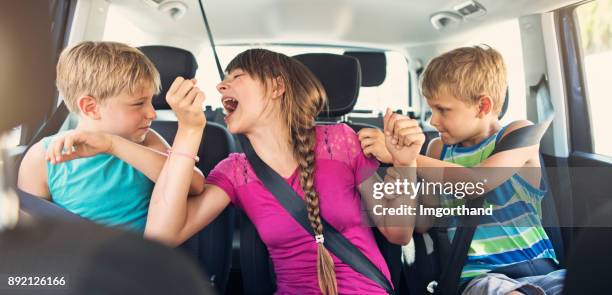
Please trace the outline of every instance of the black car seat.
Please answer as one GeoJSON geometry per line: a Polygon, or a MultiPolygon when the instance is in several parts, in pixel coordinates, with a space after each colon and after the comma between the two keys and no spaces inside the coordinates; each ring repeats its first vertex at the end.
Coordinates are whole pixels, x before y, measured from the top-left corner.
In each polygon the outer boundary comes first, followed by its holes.
{"type": "Polygon", "coordinates": [[[572,246],[570,255],[568,257],[566,278],[564,283],[563,294],[567,295],[580,294],[610,294],[610,278],[612,278],[612,255],[610,255],[610,249],[612,249],[612,214],[612,202],[607,201],[593,211],[588,221],[578,233],[575,242],[572,246]]]}
{"type": "Polygon", "coordinates": [[[346,123],[357,132],[363,128],[379,128],[372,124],[353,122],[349,121],[346,117],[353,109],[356,104],[362,82],[361,75],[361,68],[358,60],[354,57],[346,55],[341,55],[325,53],[310,53],[293,56],[293,57],[306,65],[321,82],[326,92],[328,99],[328,108],[323,110],[317,119],[318,123],[325,124],[334,124],[338,122],[346,123]]]}
{"type": "MultiPolygon", "coordinates": [[[[192,255],[210,276],[210,280],[220,293],[224,293],[229,276],[231,261],[231,253],[234,219],[234,209],[231,205],[227,207],[218,217],[205,228],[185,242],[180,247],[192,255]]],[[[158,112],[171,109],[165,99],[167,90],[176,77],[193,78],[198,66],[192,53],[183,49],[166,46],[144,46],[139,48],[155,65],[160,73],[161,81],[161,92],[153,98],[153,105],[158,112]]],[[[201,160],[196,165],[206,176],[217,163],[224,159],[235,150],[234,139],[224,126],[212,122],[207,122],[204,132],[203,140],[197,153],[201,160]]],[[[178,127],[178,122],[166,113],[165,116],[159,116],[152,124],[152,129],[156,131],[167,141],[172,144],[175,135],[178,127]]]]}
{"type": "MultiPolygon", "coordinates": [[[[385,81],[387,74],[387,59],[385,51],[345,51],[343,55],[354,57],[359,61],[362,78],[361,81],[361,87],[372,88],[381,86],[385,81]]],[[[348,116],[346,120],[356,123],[362,123],[371,124],[382,128],[384,121],[383,113],[379,110],[361,109],[357,110],[353,109],[353,113],[370,114],[368,115],[348,116]]],[[[385,98],[381,97],[374,98],[384,102],[385,98]]],[[[408,102],[408,98],[406,98],[406,102],[408,102]]],[[[407,103],[406,106],[410,106],[407,103]]]]}
{"type": "Polygon", "coordinates": [[[374,87],[379,86],[386,80],[387,66],[385,51],[345,51],[343,55],[356,58],[359,62],[362,76],[361,83],[361,87],[374,87]]]}
{"type": "MultiPolygon", "coordinates": [[[[355,104],[361,82],[361,74],[358,61],[354,57],[331,54],[302,54],[294,57],[306,65],[322,83],[327,93],[329,101],[329,109],[325,111],[322,118],[326,121],[318,121],[317,124],[336,124],[332,119],[340,117],[350,112],[355,104]]],[[[258,236],[254,226],[245,215],[241,218],[240,231],[240,261],[245,294],[271,294],[275,291],[274,272],[266,247],[258,236]]],[[[401,250],[399,246],[389,243],[376,228],[373,228],[378,245],[390,269],[394,286],[398,286],[401,272],[400,257],[401,250]]],[[[376,126],[362,123],[345,122],[356,131],[364,127],[377,128],[376,126]]]]}
{"type": "Polygon", "coordinates": [[[54,219],[68,221],[89,221],[51,202],[18,189],[17,188],[18,198],[19,196],[20,209],[22,213],[35,218],[54,219]]]}
{"type": "MultiPolygon", "coordinates": [[[[359,90],[362,84],[362,68],[357,57],[349,55],[340,55],[325,53],[311,53],[293,56],[307,66],[321,82],[327,94],[328,98],[329,109],[320,115],[321,124],[335,124],[334,120],[338,120],[352,111],[357,101],[359,94],[359,90]]],[[[372,228],[379,248],[385,259],[390,270],[394,286],[398,286],[401,274],[401,247],[387,241],[385,237],[379,232],[377,228],[372,228]]],[[[372,124],[351,121],[347,118],[339,121],[346,124],[356,132],[364,128],[379,128],[372,124]]],[[[383,169],[379,169],[380,174],[383,169]]]]}
{"type": "Polygon", "coordinates": [[[215,294],[202,271],[184,255],[173,250],[128,231],[109,228],[82,219],[78,221],[49,218],[45,216],[38,216],[31,218],[21,217],[17,227],[9,230],[0,231],[0,272],[8,274],[52,274],[55,286],[49,281],[46,289],[3,286],[2,294],[127,294],[215,294]]]}

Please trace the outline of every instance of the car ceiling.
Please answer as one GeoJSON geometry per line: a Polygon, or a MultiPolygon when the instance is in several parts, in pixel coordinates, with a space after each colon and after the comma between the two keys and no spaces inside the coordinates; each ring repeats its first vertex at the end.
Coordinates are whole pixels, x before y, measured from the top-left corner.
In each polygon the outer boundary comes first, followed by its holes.
{"type": "MultiPolygon", "coordinates": [[[[416,1],[382,0],[311,0],[307,1],[289,0],[205,0],[204,6],[215,40],[219,44],[252,43],[305,43],[368,46],[381,48],[408,47],[431,43],[445,42],[459,38],[465,34],[473,34],[484,25],[503,21],[526,15],[545,12],[577,2],[576,0],[515,0],[511,1],[489,0],[478,0],[488,10],[485,16],[475,19],[461,22],[458,26],[440,31],[433,29],[428,16],[440,11],[449,11],[466,0],[455,1],[439,0],[416,1]]],[[[107,0],[129,18],[135,25],[148,32],[182,37],[200,41],[206,37],[198,0],[107,0]],[[182,2],[187,8],[185,15],[176,21],[161,11],[158,6],[168,2],[182,2]]]]}

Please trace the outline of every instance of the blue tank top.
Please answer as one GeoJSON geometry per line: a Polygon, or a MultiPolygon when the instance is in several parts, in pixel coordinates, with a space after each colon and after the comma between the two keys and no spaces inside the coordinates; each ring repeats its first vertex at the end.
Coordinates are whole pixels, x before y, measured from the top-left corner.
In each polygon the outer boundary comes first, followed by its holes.
{"type": "MultiPolygon", "coordinates": [[[[556,260],[554,249],[541,223],[541,201],[545,194],[545,183],[541,180],[540,187],[536,188],[518,174],[515,174],[498,187],[494,189],[484,202],[483,207],[493,206],[493,215],[481,217],[468,252],[467,260],[462,270],[461,279],[466,280],[500,267],[519,262],[540,258],[550,258],[556,260]]],[[[476,166],[490,156],[507,126],[474,146],[462,147],[458,144],[454,145],[444,145],[439,159],[468,167],[476,166]]],[[[464,204],[466,200],[458,200],[452,197],[444,197],[441,204],[446,207],[454,207],[464,204]]],[[[450,219],[448,233],[451,242],[457,229],[458,218],[454,217],[450,219]]]]}
{"type": "MultiPolygon", "coordinates": [[[[57,205],[82,217],[104,225],[121,227],[139,232],[144,232],[150,198],[155,184],[142,173],[117,157],[107,154],[101,154],[93,157],[77,159],[54,165],[47,161],[48,185],[52,200],[57,205]]],[[[56,135],[42,139],[42,143],[45,150],[56,135]]]]}

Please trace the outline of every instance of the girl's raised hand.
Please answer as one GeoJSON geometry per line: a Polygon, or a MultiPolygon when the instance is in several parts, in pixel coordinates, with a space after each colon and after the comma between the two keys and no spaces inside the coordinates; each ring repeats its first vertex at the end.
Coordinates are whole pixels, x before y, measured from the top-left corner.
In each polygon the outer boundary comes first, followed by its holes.
{"type": "Polygon", "coordinates": [[[373,156],[379,161],[385,163],[392,163],[392,156],[388,151],[385,142],[385,137],[384,133],[380,130],[376,128],[363,128],[358,132],[358,136],[360,141],[362,150],[366,156],[373,156]]]}
{"type": "Polygon", "coordinates": [[[166,95],[166,100],[176,115],[179,123],[179,127],[184,126],[190,128],[196,128],[203,129],[206,123],[206,119],[202,107],[205,96],[203,92],[196,86],[196,79],[187,80],[182,77],[177,77],[170,87],[166,95]]]}

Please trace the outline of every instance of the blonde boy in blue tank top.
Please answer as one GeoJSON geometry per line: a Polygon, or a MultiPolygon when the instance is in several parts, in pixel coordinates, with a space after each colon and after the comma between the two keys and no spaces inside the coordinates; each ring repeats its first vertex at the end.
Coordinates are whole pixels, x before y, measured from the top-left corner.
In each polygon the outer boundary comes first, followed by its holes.
{"type": "MultiPolygon", "coordinates": [[[[504,167],[486,175],[485,192],[492,192],[483,203],[485,207],[493,206],[493,215],[481,218],[468,252],[467,261],[462,270],[461,282],[465,287],[463,294],[561,294],[565,270],[560,270],[544,275],[513,279],[501,274],[489,272],[497,268],[539,258],[548,258],[557,263],[554,249],[541,223],[540,203],[546,191],[540,174],[518,171],[524,167],[540,168],[539,145],[535,145],[491,154],[497,143],[510,132],[533,123],[525,120],[515,121],[503,127],[498,120],[507,87],[506,69],[501,55],[493,49],[485,46],[457,48],[430,61],[422,76],[421,90],[432,110],[431,124],[438,130],[440,136],[430,142],[425,156],[416,156],[419,176],[430,182],[444,181],[442,170],[430,168],[452,168],[459,171],[462,167],[504,167]]],[[[374,156],[384,162],[392,162],[392,158],[385,147],[384,141],[388,140],[399,146],[418,144],[423,136],[417,122],[407,117],[391,113],[388,109],[385,118],[387,128],[382,132],[375,129],[363,129],[359,134],[364,153],[374,156]]],[[[430,207],[455,207],[465,201],[447,197],[435,198],[425,197],[420,199],[421,204],[430,207]]],[[[416,231],[425,232],[433,225],[433,216],[418,216],[416,231]]],[[[461,175],[467,181],[475,181],[473,169],[463,169],[461,175]]],[[[457,218],[451,216],[451,223],[456,226],[449,226],[449,241],[455,235],[457,218]]],[[[461,180],[455,176],[454,181],[461,180]]]]}
{"type": "MultiPolygon", "coordinates": [[[[149,203],[155,182],[167,157],[168,144],[160,135],[150,129],[151,122],[157,117],[152,104],[152,98],[160,89],[160,79],[158,71],[149,59],[137,49],[124,44],[113,42],[83,42],[63,51],[57,65],[57,87],[71,113],[78,117],[78,124],[75,130],[46,137],[34,145],[26,154],[21,164],[17,183],[21,190],[51,201],[65,209],[95,222],[110,226],[116,226],[143,233],[146,223],[149,203]],[[156,152],[146,157],[135,148],[135,144],[145,146],[156,152]]],[[[197,194],[203,190],[203,175],[196,167],[191,180],[190,193],[197,194]]],[[[192,95],[203,95],[195,86],[192,95]]],[[[196,83],[188,80],[191,85],[196,83]]]]}

